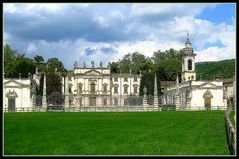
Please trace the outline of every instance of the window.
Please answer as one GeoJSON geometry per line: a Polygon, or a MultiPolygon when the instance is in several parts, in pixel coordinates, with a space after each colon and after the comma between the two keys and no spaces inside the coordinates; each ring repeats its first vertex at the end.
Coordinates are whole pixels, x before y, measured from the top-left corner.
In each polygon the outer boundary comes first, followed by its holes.
{"type": "Polygon", "coordinates": [[[107,84],[104,84],[103,88],[103,92],[106,93],[107,93],[107,84]]]}
{"type": "Polygon", "coordinates": [[[82,93],[82,85],[81,82],[78,86],[78,93],[82,93]]]}
{"type": "Polygon", "coordinates": [[[135,82],[137,82],[137,78],[135,76],[134,81],[135,82]]]}
{"type": "Polygon", "coordinates": [[[118,99],[116,97],[114,100],[114,105],[117,106],[118,104],[118,99]]]}
{"type": "Polygon", "coordinates": [[[134,87],[134,94],[137,94],[137,90],[138,86],[136,84],[134,87]]]}
{"type": "Polygon", "coordinates": [[[103,105],[107,105],[107,99],[103,99],[103,105]]]}
{"type": "Polygon", "coordinates": [[[114,78],[114,82],[118,82],[118,78],[114,78]]]}
{"type": "Polygon", "coordinates": [[[188,70],[192,70],[192,60],[190,58],[188,61],[188,70]]]}
{"type": "Polygon", "coordinates": [[[128,85],[124,85],[124,94],[128,94],[128,85]]]}
{"type": "Polygon", "coordinates": [[[128,80],[127,76],[125,79],[124,77],[124,82],[127,82],[128,80]]]}
{"type": "Polygon", "coordinates": [[[118,85],[115,85],[114,88],[114,93],[117,94],[118,92],[118,85]]]}
{"type": "Polygon", "coordinates": [[[91,90],[91,93],[95,93],[95,84],[93,83],[92,82],[90,86],[91,90]]]}
{"type": "Polygon", "coordinates": [[[127,99],[124,99],[124,106],[128,105],[127,99]]]}

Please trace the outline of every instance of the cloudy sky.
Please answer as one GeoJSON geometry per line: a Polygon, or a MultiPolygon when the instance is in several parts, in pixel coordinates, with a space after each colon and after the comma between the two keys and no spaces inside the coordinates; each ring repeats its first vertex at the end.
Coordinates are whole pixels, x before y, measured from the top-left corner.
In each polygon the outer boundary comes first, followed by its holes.
{"type": "Polygon", "coordinates": [[[77,61],[79,66],[83,66],[83,62],[86,61],[86,65],[91,66],[90,61],[95,61],[95,66],[98,67],[101,60],[106,67],[109,61],[116,61],[124,56],[125,54],[137,51],[147,56],[151,57],[154,51],[160,50],[163,51],[170,48],[179,49],[183,48],[186,40],[186,30],[189,30],[190,36],[190,40],[197,55],[196,62],[203,61],[215,61],[234,58],[236,57],[236,35],[235,4],[222,4],[204,3],[182,4],[178,3],[172,4],[153,3],[149,4],[141,3],[125,3],[114,4],[106,3],[91,4],[81,3],[67,4],[61,3],[3,3],[3,15],[4,25],[3,36],[4,44],[8,44],[14,49],[26,54],[26,56],[32,58],[36,55],[41,55],[46,60],[52,57],[57,57],[62,61],[67,69],[73,69],[74,62],[77,61]]]}

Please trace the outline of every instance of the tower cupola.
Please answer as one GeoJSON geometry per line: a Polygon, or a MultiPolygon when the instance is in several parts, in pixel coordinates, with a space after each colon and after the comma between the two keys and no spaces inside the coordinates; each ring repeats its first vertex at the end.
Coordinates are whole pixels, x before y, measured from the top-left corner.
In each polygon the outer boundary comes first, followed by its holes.
{"type": "Polygon", "coordinates": [[[182,74],[181,81],[183,82],[187,81],[196,80],[195,63],[195,58],[196,54],[194,54],[194,49],[193,51],[192,45],[189,39],[189,33],[187,30],[187,39],[185,43],[185,48],[183,48],[182,65],[182,74]]]}

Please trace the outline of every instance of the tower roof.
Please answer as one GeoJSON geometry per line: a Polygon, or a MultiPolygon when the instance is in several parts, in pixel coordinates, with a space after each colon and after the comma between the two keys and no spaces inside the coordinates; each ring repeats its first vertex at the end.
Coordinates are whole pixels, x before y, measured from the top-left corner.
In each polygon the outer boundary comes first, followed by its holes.
{"type": "Polygon", "coordinates": [[[189,39],[189,33],[187,30],[187,39],[185,43],[185,48],[182,50],[184,50],[184,54],[187,55],[195,55],[193,50],[192,45],[189,39]]]}

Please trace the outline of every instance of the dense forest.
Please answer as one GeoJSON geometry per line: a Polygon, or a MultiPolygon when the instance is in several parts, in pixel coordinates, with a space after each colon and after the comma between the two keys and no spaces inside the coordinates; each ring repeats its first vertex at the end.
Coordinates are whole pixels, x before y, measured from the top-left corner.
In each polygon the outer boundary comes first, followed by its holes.
{"type": "Polygon", "coordinates": [[[236,59],[229,59],[231,60],[226,60],[211,62],[202,62],[196,63],[196,67],[197,79],[200,80],[212,80],[217,76],[222,79],[228,78],[232,78],[235,73],[235,68],[236,70],[235,63],[236,59]]]}

